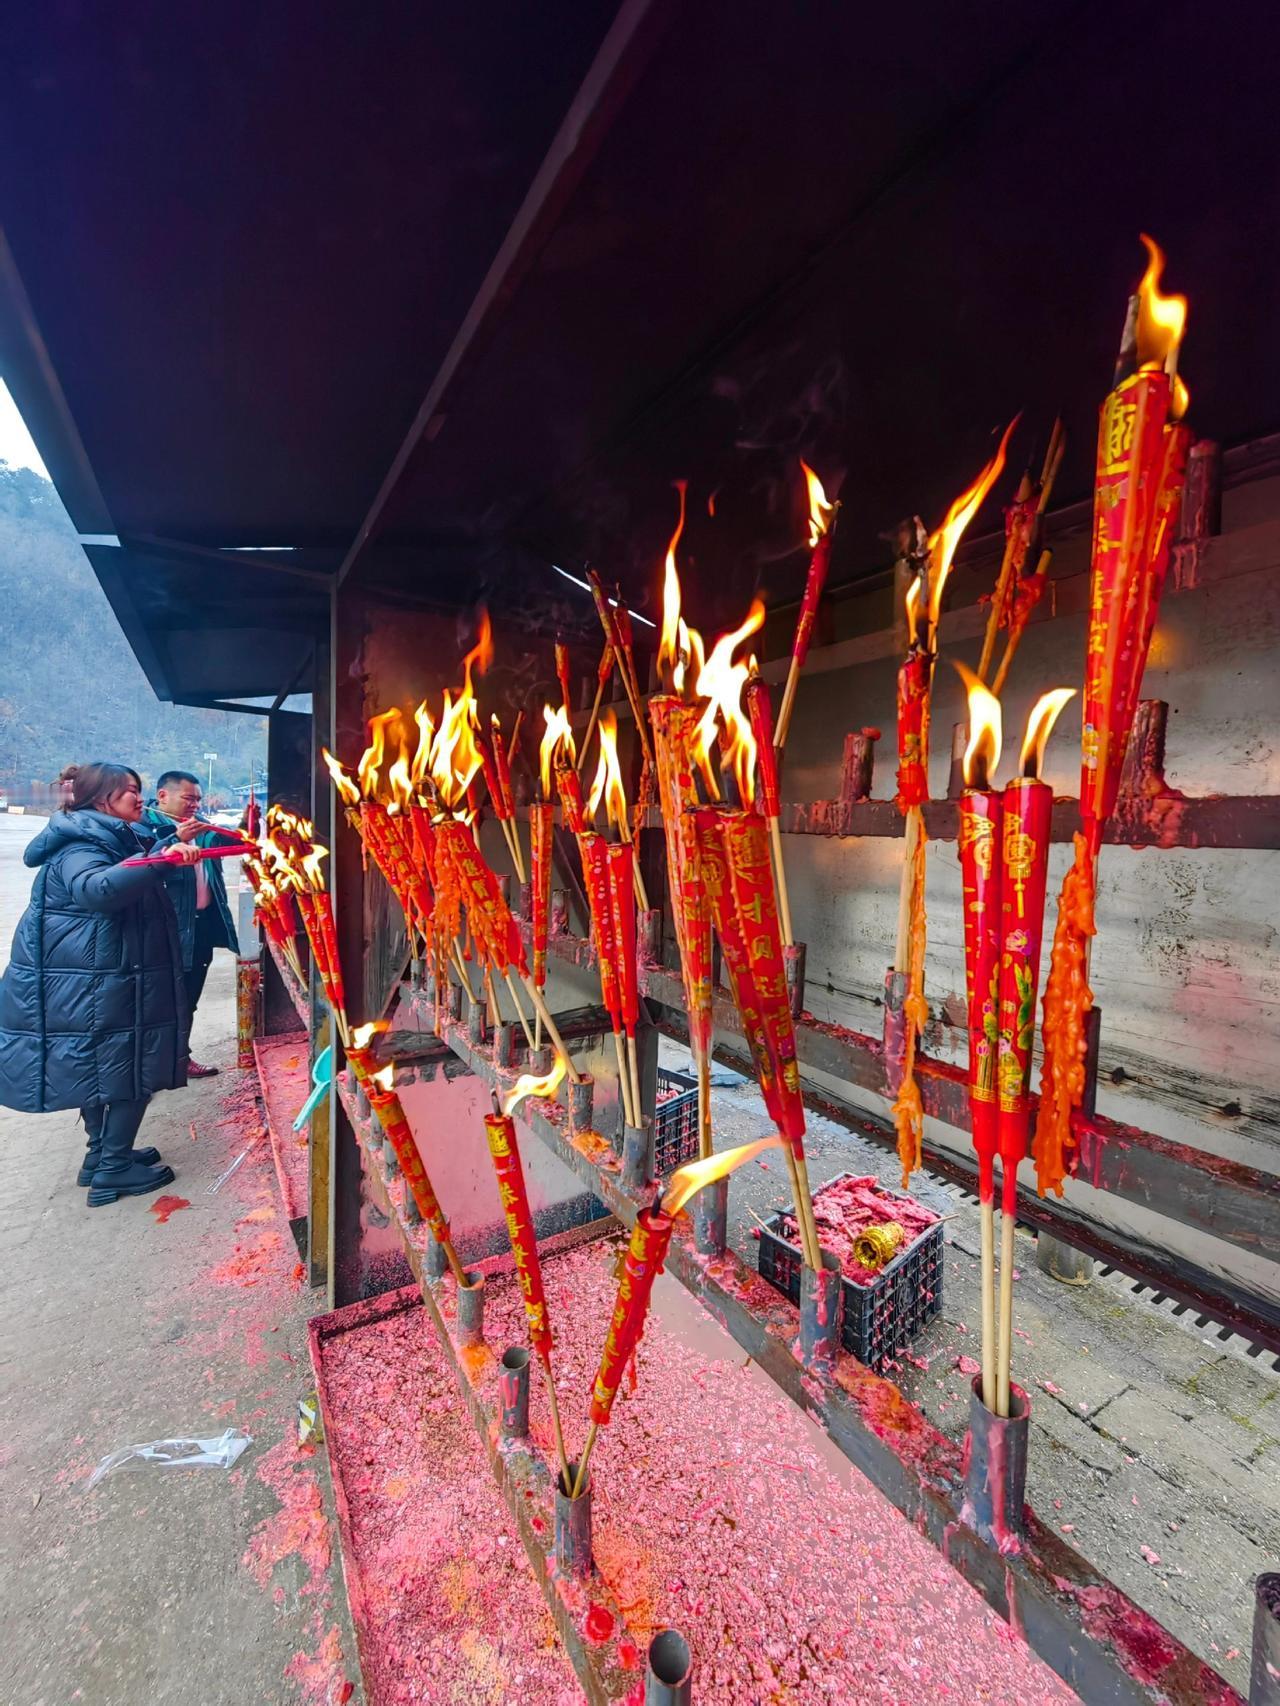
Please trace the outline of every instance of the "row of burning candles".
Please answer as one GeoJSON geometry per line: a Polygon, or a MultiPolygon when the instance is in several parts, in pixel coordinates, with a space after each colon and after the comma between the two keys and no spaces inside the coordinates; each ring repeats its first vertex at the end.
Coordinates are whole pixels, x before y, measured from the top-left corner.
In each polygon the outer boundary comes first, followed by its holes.
{"type": "MultiPolygon", "coordinates": [[[[567,667],[558,647],[564,705],[544,712],[540,798],[530,809],[533,971],[493,870],[479,852],[477,778],[482,772],[518,876],[525,872],[510,779],[513,742],[480,735],[473,682],[491,650],[487,628],[465,663],[463,692],[445,698],[439,726],[418,707],[419,745],[386,768],[387,799],[378,798],[392,711],[378,718],[355,780],[329,759],[352,823],[435,959],[437,992],[453,968],[470,994],[462,917],[493,997],[492,973],[506,982],[527,1031],[513,970],[526,988],[567,1072],[575,1072],[544,1003],[555,782],[565,825],[578,839],[605,1000],[614,1025],[627,1123],[641,1122],[635,1067],[636,983],[634,830],[621,784],[613,722],[600,706],[610,669],[618,669],[635,717],[643,764],[633,823],[642,821],[656,794],[666,834],[672,908],[699,1087],[702,1160],[710,1158],[711,935],[715,929],[768,1109],[789,1164],[805,1265],[821,1267],[804,1154],[805,1122],[785,973],[790,930],[778,831],[778,764],[829,561],[835,511],[809,469],[812,557],[778,726],[754,661],[736,657],[764,618],[759,607],[709,651],[681,615],[676,559],[684,508],[666,556],[660,693],[641,695],[624,607],[591,578],[605,636],[590,727],[599,727],[600,760],[590,798],[584,801],[569,721],[567,667]],[[602,797],[620,839],[607,844],[591,825],[602,797]]],[[[1072,1116],[1082,1096],[1088,953],[1098,848],[1111,811],[1168,561],[1189,439],[1176,360],[1186,303],[1158,292],[1161,257],[1151,244],[1151,262],[1130,311],[1116,384],[1101,413],[1080,801],[1084,827],[1063,892],[1045,998],[1045,1065],[1034,1149],[1040,1189],[1059,1189],[1071,1164],[1072,1116]]],[[[971,724],[961,810],[972,1122],[983,1212],[983,1397],[989,1408],[1008,1414],[1016,1168],[1027,1150],[1030,1122],[1029,1071],[1036,1009],[1052,793],[1038,776],[1048,730],[1072,691],[1056,688],[1034,708],[1017,778],[1002,791],[990,786],[1000,744],[998,700],[978,678],[970,678],[971,724]],[[994,1245],[994,1158],[1002,1158],[1002,1258],[997,1302],[994,1245]]],[[[927,796],[929,708],[943,590],[961,536],[1004,467],[1008,431],[995,456],[927,541],[907,604],[910,646],[899,680],[899,804],[907,819],[897,969],[905,974],[906,1052],[895,1106],[905,1177],[918,1162],[923,1115],[913,1061],[926,1016],[923,804],[927,796]]],[[[1036,537],[1063,445],[1056,429],[1038,487],[1025,482],[1006,514],[1006,550],[993,600],[981,668],[989,673],[999,629],[1009,634],[992,686],[1001,682],[1048,571],[1036,537]]],[[[335,1011],[342,1011],[341,982],[316,856],[298,850],[314,899],[302,917],[335,1011]]],[[[637,1274],[654,1274],[652,1220],[641,1216],[629,1259],[629,1299],[638,1296],[637,1274]]],[[[613,1337],[634,1349],[636,1305],[620,1296],[613,1337]]]]}

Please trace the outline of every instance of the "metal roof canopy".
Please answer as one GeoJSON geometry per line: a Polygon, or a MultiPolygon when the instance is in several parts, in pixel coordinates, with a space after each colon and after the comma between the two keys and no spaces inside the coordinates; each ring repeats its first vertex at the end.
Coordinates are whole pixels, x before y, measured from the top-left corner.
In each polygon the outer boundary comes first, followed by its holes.
{"type": "Polygon", "coordinates": [[[932,519],[987,454],[990,430],[1026,406],[1021,455],[1062,406],[1072,439],[1062,498],[1088,490],[1096,412],[1147,228],[1170,252],[1169,284],[1193,299],[1185,366],[1198,429],[1231,442],[1276,427],[1280,328],[1270,311],[1278,210],[1267,54],[1274,18],[1251,2],[1213,35],[1191,0],[1115,11],[1100,4],[852,9],[830,1],[751,16],[727,0],[533,8],[512,1],[484,10],[257,8],[230,0],[215,53],[171,10],[20,18],[0,83],[0,140],[11,167],[0,204],[0,360],[19,405],[80,531],[120,537],[89,555],[157,692],[178,699],[281,694],[324,631],[334,572],[403,598],[456,609],[485,592],[537,624],[591,613],[546,567],[595,560],[640,602],[653,596],[679,475],[692,479],[688,548],[703,622],[759,583],[772,602],[794,596],[803,567],[795,458],[806,453],[846,499],[834,577],[846,579],[880,565],[879,530],[914,508],[932,519]]]}

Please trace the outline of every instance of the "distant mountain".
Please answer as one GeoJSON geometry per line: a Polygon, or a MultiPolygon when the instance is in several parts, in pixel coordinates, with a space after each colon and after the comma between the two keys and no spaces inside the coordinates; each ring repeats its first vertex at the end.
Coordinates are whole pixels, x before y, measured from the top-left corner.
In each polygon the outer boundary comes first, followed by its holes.
{"type": "Polygon", "coordinates": [[[266,719],[159,703],[125,640],[52,484],[29,469],[13,469],[0,459],[0,788],[21,801],[32,783],[50,783],[67,762],[109,758],[136,767],[149,787],[163,769],[177,766],[207,777],[206,750],[219,753],[213,769],[213,794],[262,775],[266,754],[266,719]]]}

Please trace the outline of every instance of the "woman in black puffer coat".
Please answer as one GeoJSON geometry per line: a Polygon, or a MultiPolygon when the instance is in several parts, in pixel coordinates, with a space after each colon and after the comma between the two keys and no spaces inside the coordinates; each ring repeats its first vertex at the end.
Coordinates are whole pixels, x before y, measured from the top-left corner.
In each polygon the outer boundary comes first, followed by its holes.
{"type": "MultiPolygon", "coordinates": [[[[138,773],[119,765],[95,763],[76,770],[70,799],[25,849],[24,862],[37,870],[31,901],[17,928],[8,968],[0,984],[0,1104],[27,1113],[79,1108],[90,1138],[79,1182],[89,1185],[88,1204],[93,1207],[157,1189],[175,1178],[154,1149],[132,1148],[149,1100],[156,1091],[185,1087],[189,1021],[176,919],[157,867],[124,869],[123,862],[158,845],[149,834],[136,828],[143,811],[138,773]]],[[[179,844],[178,858],[194,860],[196,848],[179,844]]]]}

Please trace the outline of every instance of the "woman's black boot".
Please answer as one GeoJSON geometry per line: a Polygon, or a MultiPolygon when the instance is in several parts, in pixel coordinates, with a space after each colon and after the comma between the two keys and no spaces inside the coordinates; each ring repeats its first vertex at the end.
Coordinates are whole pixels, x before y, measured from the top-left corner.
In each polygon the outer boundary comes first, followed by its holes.
{"type": "MultiPolygon", "coordinates": [[[[90,1186],[100,1163],[102,1143],[102,1128],[106,1110],[100,1106],[81,1109],[81,1119],[88,1135],[87,1153],[77,1176],[77,1184],[82,1187],[90,1186]]],[[[153,1147],[134,1148],[131,1153],[134,1161],[147,1166],[158,1165],[161,1160],[160,1152],[153,1147]]]]}
{"type": "Polygon", "coordinates": [[[137,1159],[132,1146],[147,1105],[146,1099],[134,1102],[114,1103],[108,1107],[101,1134],[101,1150],[97,1168],[91,1179],[87,1199],[88,1206],[102,1206],[116,1201],[119,1197],[146,1194],[173,1182],[175,1176],[171,1167],[144,1164],[137,1159]]]}

